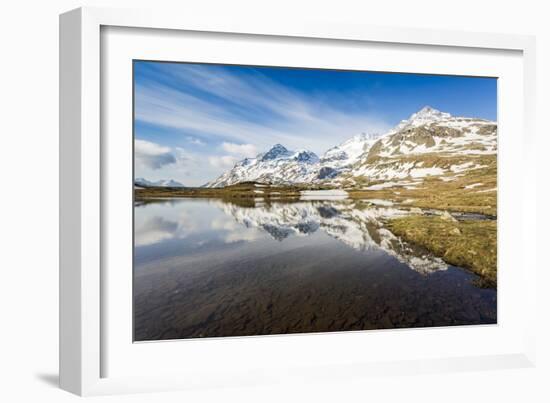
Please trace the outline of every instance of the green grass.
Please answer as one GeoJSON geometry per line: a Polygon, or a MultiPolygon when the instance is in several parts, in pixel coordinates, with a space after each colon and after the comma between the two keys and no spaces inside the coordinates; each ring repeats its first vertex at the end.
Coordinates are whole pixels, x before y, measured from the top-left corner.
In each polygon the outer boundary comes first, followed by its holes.
{"type": "Polygon", "coordinates": [[[474,220],[457,222],[445,220],[438,216],[427,216],[413,215],[394,219],[387,221],[387,227],[396,235],[411,243],[424,247],[450,264],[468,269],[480,276],[483,281],[483,285],[490,287],[496,287],[497,273],[497,220],[490,220],[478,221],[474,220]]]}

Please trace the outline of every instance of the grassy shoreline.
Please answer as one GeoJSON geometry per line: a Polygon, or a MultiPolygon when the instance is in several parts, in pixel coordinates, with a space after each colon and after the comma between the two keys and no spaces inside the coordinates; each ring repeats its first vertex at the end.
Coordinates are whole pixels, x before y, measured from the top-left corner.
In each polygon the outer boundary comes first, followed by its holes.
{"type": "MultiPolygon", "coordinates": [[[[465,192],[461,189],[447,189],[442,186],[428,192],[424,189],[398,189],[393,188],[380,190],[346,189],[349,198],[355,200],[381,199],[390,201],[404,207],[418,207],[416,208],[466,213],[476,213],[496,217],[497,213],[496,200],[496,191],[484,192],[477,194],[465,192]]],[[[248,184],[241,184],[223,188],[149,188],[135,189],[135,199],[176,198],[216,198],[228,200],[237,199],[248,199],[252,200],[260,198],[271,200],[299,200],[302,191],[313,190],[328,190],[332,188],[297,186],[271,186],[264,188],[255,188],[248,184]]]]}
{"type": "Polygon", "coordinates": [[[437,216],[430,216],[412,215],[389,220],[386,224],[389,230],[406,241],[423,247],[442,259],[449,264],[467,269],[478,275],[483,280],[481,285],[492,288],[496,288],[497,276],[497,220],[472,220],[458,221],[451,218],[447,215],[437,216]]]}
{"type": "Polygon", "coordinates": [[[243,198],[255,199],[260,197],[265,198],[299,198],[302,190],[315,190],[319,189],[318,187],[312,188],[301,186],[271,186],[250,182],[246,182],[222,188],[179,188],[159,187],[139,188],[134,190],[135,199],[160,198],[166,197],[175,198],[218,198],[222,199],[243,198]]]}

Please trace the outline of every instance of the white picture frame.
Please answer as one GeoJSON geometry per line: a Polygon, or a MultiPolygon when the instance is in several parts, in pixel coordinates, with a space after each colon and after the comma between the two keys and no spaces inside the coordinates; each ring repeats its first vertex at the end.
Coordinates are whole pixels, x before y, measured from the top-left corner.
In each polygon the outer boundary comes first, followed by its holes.
{"type": "MultiPolygon", "coordinates": [[[[517,253],[521,263],[522,282],[517,284],[525,312],[535,312],[536,264],[528,252],[526,234],[535,233],[535,198],[533,194],[536,184],[534,161],[535,145],[534,121],[535,83],[535,39],[529,36],[390,28],[307,22],[299,25],[279,21],[261,20],[214,20],[147,10],[125,10],[94,8],[81,8],[61,15],[60,20],[60,384],[63,389],[81,395],[129,393],[227,385],[251,385],[261,383],[302,381],[306,379],[338,379],[384,373],[390,375],[430,372],[521,367],[533,366],[535,361],[535,319],[527,316],[523,323],[511,325],[515,334],[521,333],[522,341],[502,348],[500,353],[438,354],[416,358],[395,356],[388,360],[370,361],[359,358],[345,363],[319,360],[309,362],[305,353],[301,362],[268,364],[261,372],[236,363],[216,370],[191,373],[184,371],[185,364],[178,364],[183,370],[152,375],[118,374],[111,376],[105,369],[105,359],[110,354],[104,330],[110,306],[105,303],[107,292],[103,283],[106,247],[102,227],[106,219],[103,209],[107,187],[105,178],[110,175],[106,169],[104,148],[108,142],[102,140],[102,93],[107,91],[101,78],[102,29],[109,27],[149,29],[227,35],[246,35],[258,38],[287,38],[298,41],[310,39],[329,40],[336,46],[340,43],[369,43],[426,46],[444,49],[469,49],[481,54],[492,51],[514,51],[521,59],[522,76],[520,100],[522,107],[522,135],[517,139],[521,144],[523,164],[520,200],[521,212],[520,228],[523,238],[517,253]]],[[[297,336],[281,336],[268,347],[257,338],[244,338],[239,341],[208,341],[210,347],[222,352],[234,348],[237,343],[254,345],[254,354],[261,354],[276,343],[294,343],[296,349],[318,336],[301,335],[297,336]]],[[[360,332],[350,336],[333,335],[330,340],[315,338],[317,345],[326,343],[360,342],[360,332]]],[[[389,331],[376,336],[411,342],[406,331],[389,331]]],[[[415,337],[446,337],[447,333],[419,333],[415,337]]],[[[164,343],[164,352],[176,349],[176,344],[164,343]]]]}

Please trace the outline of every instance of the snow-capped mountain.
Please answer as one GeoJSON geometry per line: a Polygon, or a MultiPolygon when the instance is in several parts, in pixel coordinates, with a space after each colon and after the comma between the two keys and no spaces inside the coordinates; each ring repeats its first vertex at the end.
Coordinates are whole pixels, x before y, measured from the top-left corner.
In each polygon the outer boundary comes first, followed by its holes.
{"type": "Polygon", "coordinates": [[[488,162],[496,164],[497,142],[497,129],[496,122],[476,118],[456,117],[429,107],[425,107],[400,124],[373,144],[367,153],[363,154],[350,173],[351,177],[362,177],[372,181],[411,178],[422,178],[428,176],[441,176],[486,167],[488,162]]]}
{"type": "Polygon", "coordinates": [[[234,167],[206,185],[208,187],[222,187],[245,181],[254,181],[277,184],[319,183],[337,186],[344,185],[355,185],[358,177],[367,182],[409,178],[422,178],[426,176],[441,176],[456,172],[486,167],[486,160],[492,156],[496,165],[497,139],[497,129],[496,122],[476,118],[456,117],[448,113],[426,106],[384,134],[360,134],[326,151],[320,159],[315,153],[305,150],[291,151],[278,143],[267,152],[238,162],[234,167]],[[481,156],[486,156],[485,162],[481,162],[481,156]]]}
{"type": "Polygon", "coordinates": [[[451,114],[437,110],[429,106],[425,106],[417,112],[413,114],[406,120],[402,120],[395,128],[390,131],[390,134],[395,133],[402,130],[406,128],[417,127],[437,121],[452,118],[451,114]]]}
{"type": "Polygon", "coordinates": [[[361,133],[326,151],[325,153],[321,158],[321,163],[325,166],[330,166],[331,168],[338,169],[346,167],[350,167],[357,162],[364,153],[369,150],[372,145],[379,139],[380,135],[378,134],[371,134],[361,133]]]}
{"type": "Polygon", "coordinates": [[[319,168],[319,157],[313,152],[306,150],[291,151],[279,144],[275,144],[270,150],[265,153],[258,154],[255,158],[247,158],[237,163],[233,168],[214,180],[204,185],[207,187],[222,187],[246,181],[253,181],[277,184],[286,184],[306,182],[314,180],[319,168]]]}
{"type": "Polygon", "coordinates": [[[307,150],[291,151],[278,143],[265,153],[260,154],[254,158],[247,158],[237,163],[232,169],[206,185],[206,187],[222,187],[245,181],[255,181],[276,184],[305,183],[318,182],[325,179],[333,178],[356,163],[359,159],[377,140],[380,136],[376,134],[368,134],[362,133],[330,149],[320,158],[314,153],[307,150]]]}
{"type": "Polygon", "coordinates": [[[144,178],[136,178],[134,182],[135,186],[142,187],[184,187],[184,185],[179,182],[172,179],[164,179],[157,181],[150,181],[144,178]]]}

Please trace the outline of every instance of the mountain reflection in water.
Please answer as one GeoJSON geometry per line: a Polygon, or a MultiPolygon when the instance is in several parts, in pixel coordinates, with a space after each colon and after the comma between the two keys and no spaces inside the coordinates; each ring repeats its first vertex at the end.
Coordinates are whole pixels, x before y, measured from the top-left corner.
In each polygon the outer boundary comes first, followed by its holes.
{"type": "Polygon", "coordinates": [[[180,338],[249,335],[491,323],[496,323],[496,291],[477,288],[474,284],[475,276],[461,269],[449,266],[426,251],[403,242],[384,227],[384,220],[409,213],[392,207],[376,207],[361,201],[346,200],[255,203],[251,206],[213,200],[172,199],[158,202],[138,202],[135,207],[134,290],[135,340],[156,340],[180,338]]]}

